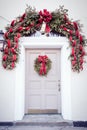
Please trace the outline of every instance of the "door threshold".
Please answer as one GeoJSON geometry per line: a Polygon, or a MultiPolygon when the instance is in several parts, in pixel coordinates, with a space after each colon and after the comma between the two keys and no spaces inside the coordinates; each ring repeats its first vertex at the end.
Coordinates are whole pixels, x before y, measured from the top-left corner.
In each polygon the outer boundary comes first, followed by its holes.
{"type": "Polygon", "coordinates": [[[42,109],[44,110],[38,109],[29,109],[28,112],[28,114],[57,114],[58,112],[58,110],[56,109],[42,109]]]}

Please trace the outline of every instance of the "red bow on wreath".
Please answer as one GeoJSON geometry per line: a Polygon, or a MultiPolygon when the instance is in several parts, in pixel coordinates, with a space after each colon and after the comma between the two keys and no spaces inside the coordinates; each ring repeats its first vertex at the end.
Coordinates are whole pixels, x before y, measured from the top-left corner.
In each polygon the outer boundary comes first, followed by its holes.
{"type": "Polygon", "coordinates": [[[42,75],[47,73],[46,65],[48,58],[46,55],[44,56],[39,56],[38,58],[38,62],[42,65],[40,67],[39,74],[42,75]]]}

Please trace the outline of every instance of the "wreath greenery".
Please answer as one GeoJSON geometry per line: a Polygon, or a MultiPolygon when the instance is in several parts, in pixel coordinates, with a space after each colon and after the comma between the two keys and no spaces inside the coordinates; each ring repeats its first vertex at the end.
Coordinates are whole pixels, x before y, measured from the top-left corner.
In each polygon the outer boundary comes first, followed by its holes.
{"type": "Polygon", "coordinates": [[[11,24],[6,27],[6,31],[4,35],[4,37],[6,41],[7,44],[6,45],[3,54],[2,63],[4,68],[9,69],[13,69],[18,61],[19,57],[19,53],[20,51],[18,42],[20,37],[25,36],[30,36],[38,31],[41,31],[41,33],[46,33],[47,35],[50,33],[56,34],[58,35],[65,36],[69,39],[71,50],[70,58],[73,71],[77,71],[78,72],[83,69],[84,57],[86,55],[85,48],[87,41],[84,35],[81,34],[81,27],[82,27],[78,21],[73,21],[68,18],[68,14],[66,13],[69,11],[62,6],[61,6],[56,10],[50,13],[50,12],[45,9],[43,11],[37,12],[36,9],[33,9],[29,6],[28,6],[25,11],[25,13],[21,16],[17,17],[16,19],[11,22],[11,24]]]}
{"type": "Polygon", "coordinates": [[[49,59],[47,55],[41,56],[40,54],[35,60],[34,64],[34,68],[37,73],[42,76],[46,76],[51,68],[51,63],[52,63],[50,59],[49,59]]]}

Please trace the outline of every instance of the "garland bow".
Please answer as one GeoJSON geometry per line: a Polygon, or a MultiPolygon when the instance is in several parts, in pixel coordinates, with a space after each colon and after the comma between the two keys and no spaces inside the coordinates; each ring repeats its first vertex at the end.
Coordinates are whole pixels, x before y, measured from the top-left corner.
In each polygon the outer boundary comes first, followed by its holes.
{"type": "Polygon", "coordinates": [[[47,33],[49,33],[51,29],[50,28],[49,23],[52,19],[52,14],[48,11],[46,10],[48,9],[44,9],[44,10],[39,12],[40,17],[39,20],[40,24],[42,24],[41,31],[42,34],[46,32],[47,33]]]}

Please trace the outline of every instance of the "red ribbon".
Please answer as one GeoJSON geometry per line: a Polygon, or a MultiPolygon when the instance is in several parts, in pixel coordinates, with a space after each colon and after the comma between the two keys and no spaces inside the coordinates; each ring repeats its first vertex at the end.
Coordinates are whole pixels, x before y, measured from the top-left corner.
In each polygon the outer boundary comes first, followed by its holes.
{"type": "Polygon", "coordinates": [[[52,14],[48,11],[46,10],[48,9],[44,9],[44,10],[39,12],[40,17],[39,21],[41,22],[45,21],[43,22],[49,23],[52,18],[52,14]]]}
{"type": "Polygon", "coordinates": [[[48,24],[51,20],[52,18],[52,14],[48,11],[46,10],[48,9],[44,9],[44,10],[39,12],[40,17],[39,20],[40,24],[44,23],[43,22],[43,20],[46,24],[46,28],[45,29],[46,33],[49,33],[50,32],[50,28],[48,24]]]}
{"type": "Polygon", "coordinates": [[[38,58],[38,62],[41,64],[39,72],[40,75],[44,75],[48,72],[47,71],[46,65],[48,57],[46,55],[44,56],[39,56],[38,58]]]}
{"type": "Polygon", "coordinates": [[[72,56],[74,56],[75,52],[74,48],[72,48],[72,56]]]}

